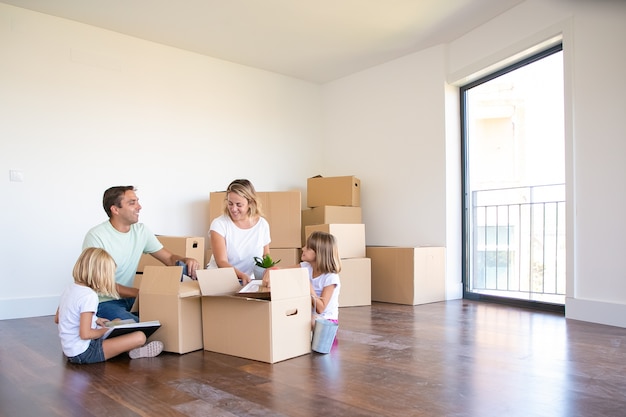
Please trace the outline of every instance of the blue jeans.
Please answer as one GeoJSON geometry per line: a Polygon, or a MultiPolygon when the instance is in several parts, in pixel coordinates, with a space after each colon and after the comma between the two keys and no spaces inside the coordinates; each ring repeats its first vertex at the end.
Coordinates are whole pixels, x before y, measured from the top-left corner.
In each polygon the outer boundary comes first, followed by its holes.
{"type": "Polygon", "coordinates": [[[98,306],[97,316],[110,320],[119,319],[125,320],[128,319],[132,319],[139,323],[139,316],[130,312],[136,298],[122,298],[120,299],[100,302],[98,306]]]}
{"type": "Polygon", "coordinates": [[[92,339],[86,351],[76,356],[67,359],[70,363],[79,364],[84,364],[104,362],[105,360],[102,343],[103,341],[102,338],[92,339]]]}

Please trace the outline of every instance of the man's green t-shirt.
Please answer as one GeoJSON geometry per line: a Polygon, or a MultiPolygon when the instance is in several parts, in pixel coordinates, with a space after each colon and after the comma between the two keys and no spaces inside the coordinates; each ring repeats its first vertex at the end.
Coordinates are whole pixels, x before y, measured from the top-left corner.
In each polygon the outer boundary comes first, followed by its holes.
{"type": "MultiPolygon", "coordinates": [[[[143,223],[136,223],[131,225],[129,232],[125,233],[120,232],[114,228],[108,220],[90,229],[85,238],[83,244],[83,249],[90,247],[95,247],[104,249],[112,256],[116,263],[116,282],[122,285],[132,287],[140,258],[143,253],[153,253],[158,251],[164,247],[152,232],[143,223]]],[[[111,300],[114,298],[100,296],[100,302],[111,300]]]]}

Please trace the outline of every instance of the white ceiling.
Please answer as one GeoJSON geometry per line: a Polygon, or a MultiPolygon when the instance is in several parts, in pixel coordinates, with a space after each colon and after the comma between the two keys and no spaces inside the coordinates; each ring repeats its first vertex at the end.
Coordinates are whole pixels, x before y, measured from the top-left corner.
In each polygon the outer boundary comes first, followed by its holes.
{"type": "Polygon", "coordinates": [[[88,24],[139,38],[233,62],[266,70],[317,83],[325,83],[425,48],[451,41],[518,4],[524,0],[212,0],[0,0],[4,3],[88,24]]]}

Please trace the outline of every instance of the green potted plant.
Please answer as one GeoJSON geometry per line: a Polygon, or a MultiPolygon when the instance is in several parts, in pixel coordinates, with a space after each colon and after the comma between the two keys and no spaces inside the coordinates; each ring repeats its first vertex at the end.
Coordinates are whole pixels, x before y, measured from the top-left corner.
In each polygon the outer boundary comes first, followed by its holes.
{"type": "Polygon", "coordinates": [[[255,264],[253,270],[255,279],[262,279],[266,269],[274,267],[281,259],[274,261],[268,253],[262,257],[254,257],[255,264]]]}

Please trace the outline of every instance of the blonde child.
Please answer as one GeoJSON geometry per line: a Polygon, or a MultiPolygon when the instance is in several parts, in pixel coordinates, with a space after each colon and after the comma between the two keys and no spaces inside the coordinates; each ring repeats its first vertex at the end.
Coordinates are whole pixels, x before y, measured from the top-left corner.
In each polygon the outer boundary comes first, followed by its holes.
{"type": "Polygon", "coordinates": [[[138,331],[109,339],[101,339],[107,330],[105,323],[109,320],[95,316],[98,306],[98,293],[118,298],[115,281],[115,273],[116,265],[113,259],[105,250],[98,248],[86,248],[79,257],[73,269],[74,282],[62,294],[55,318],[57,324],[63,352],[70,363],[81,364],[103,362],[124,352],[128,352],[131,359],[157,356],[164,349],[161,341],[154,341],[146,345],[146,337],[143,332],[138,331]]]}
{"type": "MultiPolygon", "coordinates": [[[[331,234],[319,231],[315,231],[307,238],[306,245],[302,248],[301,263],[292,267],[300,267],[308,270],[310,281],[310,289],[313,316],[326,319],[338,323],[339,305],[340,281],[338,274],[341,270],[341,264],[338,252],[336,238],[331,234]]],[[[270,274],[266,272],[263,278],[263,285],[270,287],[269,277],[270,274]]]]}
{"type": "Polygon", "coordinates": [[[319,315],[319,317],[338,323],[339,305],[340,281],[338,273],[341,271],[341,264],[339,256],[335,237],[331,234],[319,231],[314,231],[307,239],[306,244],[302,250],[300,267],[308,269],[311,286],[311,291],[312,305],[314,309],[313,313],[319,315]]]}

